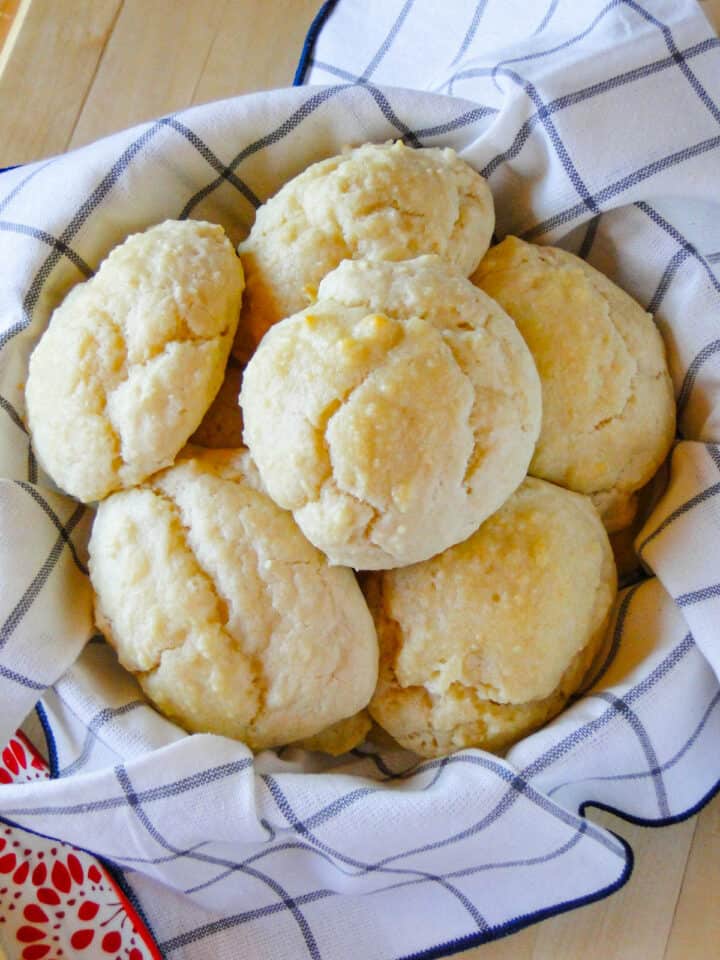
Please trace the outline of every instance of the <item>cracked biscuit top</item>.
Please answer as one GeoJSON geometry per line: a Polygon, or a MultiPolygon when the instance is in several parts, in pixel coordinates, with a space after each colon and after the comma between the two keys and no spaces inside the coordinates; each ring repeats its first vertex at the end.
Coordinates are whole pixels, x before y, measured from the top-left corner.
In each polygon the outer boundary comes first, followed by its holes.
{"type": "Polygon", "coordinates": [[[592,496],[609,530],[620,529],[632,520],[634,492],[648,482],[667,455],[675,433],[675,406],[663,342],[651,317],[629,295],[581,259],[561,249],[532,245],[511,236],[490,250],[471,279],[502,306],[515,321],[537,364],[543,395],[543,426],[529,473],[592,496]]]}
{"type": "Polygon", "coordinates": [[[259,209],[250,237],[239,246],[248,286],[234,352],[241,361],[247,360],[268,328],[277,321],[305,308],[312,300],[321,280],[344,259],[400,261],[424,254],[437,254],[469,276],[487,249],[494,229],[494,205],[487,182],[450,148],[412,149],[399,142],[382,144],[368,144],[312,165],[292,180],[259,209]]]}
{"type": "Polygon", "coordinates": [[[154,476],[144,486],[113,494],[99,505],[90,540],[90,573],[96,596],[96,619],[101,630],[116,649],[122,665],[135,673],[144,690],[161,711],[189,731],[215,733],[240,739],[256,750],[313,736],[360,711],[368,703],[376,684],[378,653],[373,621],[351,570],[335,568],[302,536],[290,514],[276,506],[264,492],[246,451],[188,450],[173,467],[154,476]]]}
{"type": "Polygon", "coordinates": [[[601,646],[616,592],[616,573],[608,537],[589,498],[537,479],[527,478],[514,494],[472,537],[426,562],[402,569],[368,575],[363,585],[376,623],[380,648],[380,677],[369,709],[373,719],[405,747],[429,758],[467,747],[501,751],[557,714],[579,685],[601,646]]]}
{"type": "Polygon", "coordinates": [[[514,324],[501,308],[438,257],[430,256],[400,263],[345,261],[321,283],[317,303],[271,328],[246,369],[241,394],[245,440],[271,497],[293,513],[304,534],[335,563],[366,570],[391,568],[423,560],[468,537],[508,497],[525,476],[540,427],[540,385],[532,359],[514,324]]]}
{"type": "Polygon", "coordinates": [[[26,394],[30,430],[39,462],[62,489],[83,502],[101,499],[112,491],[135,484],[169,464],[198,425],[219,388],[238,319],[244,282],[242,266],[221,226],[190,220],[165,222],[130,237],[110,253],[93,278],[75,287],[53,314],[48,328],[31,356],[26,394]]]}

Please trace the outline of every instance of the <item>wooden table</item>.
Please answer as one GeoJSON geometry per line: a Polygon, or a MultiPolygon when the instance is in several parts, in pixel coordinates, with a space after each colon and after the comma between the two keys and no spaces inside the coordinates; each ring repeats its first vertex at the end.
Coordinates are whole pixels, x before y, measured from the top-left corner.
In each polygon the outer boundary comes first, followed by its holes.
{"type": "MultiPolygon", "coordinates": [[[[290,85],[306,31],[319,6],[319,0],[0,0],[0,99],[0,166],[30,161],[88,143],[105,134],[173,110],[227,96],[290,85]]],[[[698,816],[671,827],[655,830],[636,827],[604,813],[591,816],[627,839],[635,851],[636,867],[629,883],[615,895],[600,902],[538,924],[514,936],[462,954],[468,960],[712,960],[720,957],[720,795],[698,816]]],[[[705,0],[703,6],[716,27],[720,27],[720,0],[705,0]]]]}

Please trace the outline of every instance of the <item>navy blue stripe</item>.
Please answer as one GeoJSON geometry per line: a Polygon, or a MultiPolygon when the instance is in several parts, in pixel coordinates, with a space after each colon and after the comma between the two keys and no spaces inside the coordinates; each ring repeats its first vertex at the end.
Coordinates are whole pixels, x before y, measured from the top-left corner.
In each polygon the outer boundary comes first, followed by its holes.
{"type": "Polygon", "coordinates": [[[596,694],[599,699],[607,700],[626,721],[635,734],[645,755],[648,765],[648,772],[652,777],[660,816],[664,818],[670,815],[666,789],[657,755],[650,738],[637,713],[630,708],[624,698],[618,697],[610,691],[603,691],[596,694]]]}
{"type": "Polygon", "coordinates": [[[26,615],[53,571],[64,546],[68,545],[70,533],[85,514],[86,506],[79,504],[67,522],[43,564],[5,621],[0,629],[0,651],[5,646],[19,624],[26,615]]]}
{"type": "Polygon", "coordinates": [[[705,254],[705,258],[708,262],[713,263],[720,262],[720,252],[714,252],[716,253],[705,254]]]}
{"type": "MultiPolygon", "coordinates": [[[[302,935],[306,949],[312,960],[322,960],[313,934],[305,917],[293,899],[277,880],[255,869],[234,864],[230,861],[195,852],[191,857],[202,862],[234,867],[242,870],[242,872],[259,880],[275,893],[294,918],[302,935]]],[[[161,834],[144,811],[139,796],[135,791],[124,767],[119,767],[114,771],[134,814],[148,833],[159,845],[172,852],[179,853],[178,849],[161,834]]]]}
{"type": "MultiPolygon", "coordinates": [[[[126,148],[97,186],[78,209],[59,239],[64,245],[75,236],[86,222],[88,218],[108,195],[131,163],[164,127],[159,121],[148,128],[126,148]]],[[[45,281],[60,258],[58,251],[54,250],[44,263],[32,283],[25,298],[23,306],[28,321],[36,305],[45,281]]]]}
{"type": "Polygon", "coordinates": [[[668,26],[657,19],[649,11],[634,0],[623,0],[625,5],[636,11],[644,19],[660,29],[665,42],[675,61],[702,103],[710,113],[715,121],[720,124],[720,110],[688,65],[681,52],[676,45],[672,32],[668,26]]]}
{"type": "MultiPolygon", "coordinates": [[[[225,763],[161,786],[149,788],[136,794],[139,801],[145,803],[166,799],[207,786],[212,783],[241,773],[252,767],[253,762],[250,757],[241,760],[225,763]]],[[[90,800],[66,806],[23,807],[4,810],[8,815],[21,816],[73,816],[79,814],[86,814],[127,806],[127,799],[124,794],[95,801],[90,800]]]]}
{"type": "Polygon", "coordinates": [[[682,413],[687,405],[690,394],[694,387],[700,370],[709,359],[717,354],[720,350],[720,339],[717,339],[705,345],[692,360],[687,369],[683,381],[678,397],[677,403],[678,413],[682,413]]]}
{"type": "Polygon", "coordinates": [[[720,584],[716,583],[692,592],[686,593],[674,598],[677,605],[681,607],[685,607],[716,598],[720,596],[720,584]]]}
{"type": "Polygon", "coordinates": [[[333,858],[358,869],[361,875],[368,872],[376,872],[415,877],[438,884],[456,898],[467,911],[481,931],[489,930],[487,922],[477,909],[464,894],[440,875],[417,869],[406,867],[389,867],[385,864],[391,861],[411,856],[413,851],[408,852],[373,863],[364,862],[349,856],[329,846],[308,830],[306,823],[299,820],[286,797],[273,777],[267,775],[262,778],[280,811],[296,832],[306,838],[318,849],[325,852],[333,858]]]}
{"type": "Polygon", "coordinates": [[[720,283],[704,257],[686,239],[682,234],[645,201],[637,201],[635,206],[681,246],[691,254],[703,268],[709,280],[716,292],[720,293],[720,283]]]}
{"type": "Polygon", "coordinates": [[[664,271],[654,294],[647,306],[647,311],[652,314],[656,313],[661,305],[663,300],[681,265],[690,255],[690,251],[684,248],[680,248],[672,257],[668,263],[664,271]]]}
{"type": "Polygon", "coordinates": [[[704,447],[709,456],[712,460],[717,470],[720,472],[720,446],[716,444],[705,443],[704,447]]]}
{"type": "Polygon", "coordinates": [[[59,769],[57,743],[46,711],[42,703],[39,700],[35,707],[35,710],[42,728],[45,737],[48,760],[49,771],[51,779],[57,779],[59,769]]]}
{"type": "MultiPolygon", "coordinates": [[[[521,776],[530,779],[538,775],[591,737],[600,729],[617,717],[617,713],[614,708],[610,708],[597,718],[584,724],[554,745],[520,772],[521,776]]],[[[672,650],[652,672],[624,695],[625,704],[630,704],[641,698],[672,670],[695,646],[692,636],[688,633],[677,647],[672,650]]]]}
{"type": "MultiPolygon", "coordinates": [[[[646,201],[640,201],[635,203],[636,208],[642,212],[683,248],[687,250],[704,271],[715,291],[720,295],[720,282],[704,257],[682,236],[676,228],[666,220],[652,207],[646,201]]],[[[720,350],[720,340],[716,340],[710,343],[706,344],[690,364],[685,375],[678,397],[677,403],[678,413],[682,413],[689,399],[690,394],[694,386],[700,369],[708,359],[720,350]]]]}
{"type": "Polygon", "coordinates": [[[369,83],[363,83],[361,86],[368,91],[373,99],[374,99],[382,114],[402,135],[404,141],[414,147],[421,146],[412,130],[403,121],[398,118],[384,93],[377,87],[369,83]]]}
{"type": "Polygon", "coordinates": [[[40,494],[35,485],[24,481],[14,481],[22,490],[30,496],[32,500],[40,506],[44,513],[48,516],[70,550],[76,566],[85,576],[89,574],[87,566],[82,562],[77,553],[76,547],[70,536],[73,528],[68,529],[61,521],[56,513],[44,497],[40,494]]]}
{"type": "Polygon", "coordinates": [[[621,4],[624,0],[611,0],[595,17],[585,29],[579,33],[555,46],[544,50],[535,52],[519,57],[507,59],[499,62],[493,69],[492,76],[495,77],[498,72],[504,72],[505,68],[510,64],[525,63],[546,57],[567,49],[584,39],[592,32],[608,13],[621,4]]]}
{"type": "Polygon", "coordinates": [[[85,738],[81,751],[74,761],[58,771],[58,777],[66,777],[75,772],[85,764],[98,740],[97,731],[108,722],[116,717],[124,715],[141,707],[148,707],[145,700],[132,700],[116,708],[105,708],[97,713],[86,725],[85,738]]]}
{"type": "Polygon", "coordinates": [[[366,81],[370,78],[384,58],[394,41],[414,4],[415,0],[406,0],[391,29],[379,48],[363,72],[361,79],[366,81]]]}
{"type": "Polygon", "coordinates": [[[623,868],[618,878],[607,886],[600,888],[592,893],[539,910],[533,911],[493,927],[487,935],[473,934],[445,942],[435,947],[406,956],[398,960],[441,960],[469,949],[510,935],[541,921],[598,901],[608,896],[623,887],[630,877],[634,866],[634,855],[631,847],[622,837],[615,835],[624,850],[623,868]]]}
{"type": "MultiPolygon", "coordinates": [[[[440,874],[443,879],[458,879],[484,872],[519,867],[531,867],[546,863],[565,853],[579,842],[587,832],[587,823],[581,822],[569,840],[548,853],[533,857],[484,863],[440,874]]],[[[297,840],[283,842],[261,851],[244,860],[242,865],[248,865],[286,851],[293,851],[317,856],[334,869],[346,876],[356,876],[354,871],[345,870],[329,855],[323,851],[307,845],[297,840]]],[[[427,877],[414,877],[368,891],[368,895],[374,895],[407,886],[429,882],[427,877]]],[[[198,892],[209,887],[231,875],[235,871],[228,869],[204,882],[193,887],[185,889],[184,893],[189,894],[198,892]]],[[[153,859],[152,863],[159,862],[153,859]]]]}
{"type": "MultiPolygon", "coordinates": [[[[248,922],[266,918],[274,915],[287,909],[285,903],[275,903],[262,907],[225,917],[219,920],[211,922],[176,936],[159,944],[159,948],[165,955],[176,950],[248,922]]],[[[293,901],[298,907],[337,895],[337,891],[322,889],[294,897],[293,901]]]]}
{"type": "MultiPolygon", "coordinates": [[[[14,187],[0,202],[0,212],[3,212],[13,199],[18,196],[29,182],[36,176],[54,162],[55,157],[37,166],[14,187]]],[[[15,169],[18,167],[11,167],[5,170],[15,169]]],[[[4,172],[2,169],[0,173],[4,172]]]]}
{"type": "Polygon", "coordinates": [[[333,12],[338,0],[325,0],[312,22],[305,39],[293,81],[293,86],[299,86],[303,84],[313,55],[315,45],[322,29],[333,12]]]}
{"type": "Polygon", "coordinates": [[[577,255],[582,259],[587,259],[592,249],[594,243],[601,218],[599,214],[590,220],[580,248],[577,255]]]}
{"type": "Polygon", "coordinates": [[[489,116],[495,116],[500,112],[495,108],[481,105],[460,115],[452,120],[433,126],[416,129],[413,132],[416,139],[422,139],[430,138],[439,135],[446,134],[470,125],[475,122],[489,116]]]}
{"type": "MultiPolygon", "coordinates": [[[[489,75],[494,78],[497,72],[509,78],[524,91],[537,109],[537,113],[524,124],[518,136],[524,135],[526,140],[532,126],[539,120],[542,124],[568,178],[583,202],[583,206],[595,213],[600,213],[594,197],[590,193],[573,162],[551,119],[553,111],[543,102],[542,98],[532,83],[506,67],[497,66],[492,68],[481,68],[460,72],[457,77],[489,75]]],[[[489,177],[498,158],[494,159],[481,172],[485,177],[489,177]]],[[[450,82],[449,93],[453,92],[454,77],[450,82]]]]}
{"type": "Polygon", "coordinates": [[[674,510],[659,524],[657,528],[644,539],[637,547],[637,554],[642,558],[643,553],[648,544],[658,536],[678,518],[699,505],[715,497],[720,491],[720,482],[718,482],[695,495],[674,510]]]}
{"type": "Polygon", "coordinates": [[[0,676],[17,684],[36,691],[44,691],[47,687],[49,683],[38,682],[18,672],[3,665],[0,665],[0,676]]]}
{"type": "MultiPolygon", "coordinates": [[[[591,200],[596,205],[607,201],[660,172],[713,150],[720,146],[720,134],[687,147],[652,162],[608,185],[593,195],[591,200]]],[[[589,204],[585,201],[553,216],[538,224],[522,236],[526,239],[531,239],[546,233],[577,218],[584,213],[589,204]]]]}
{"type": "MultiPolygon", "coordinates": [[[[328,851],[342,860],[365,870],[388,870],[388,864],[415,855],[442,848],[478,834],[494,823],[512,807],[519,798],[523,796],[546,813],[573,829],[577,829],[578,819],[573,815],[552,803],[527,782],[524,777],[505,767],[498,761],[484,754],[465,751],[436,761],[430,761],[417,766],[416,774],[436,768],[447,768],[459,765],[479,766],[493,773],[500,779],[507,783],[509,788],[498,801],[494,808],[470,826],[442,840],[431,842],[368,864],[346,858],[338,851],[328,851]]],[[[280,812],[300,835],[309,837],[323,849],[327,849],[306,828],[306,824],[296,816],[273,777],[263,776],[264,780],[280,812]]],[[[616,848],[608,842],[605,833],[591,825],[590,836],[616,853],[616,848]]]]}
{"type": "MultiPolygon", "coordinates": [[[[230,162],[225,168],[229,171],[233,171],[246,159],[261,150],[282,140],[324,103],[345,88],[343,84],[323,89],[309,97],[300,107],[277,127],[267,134],[244,147],[230,162]]],[[[224,177],[218,177],[193,195],[188,201],[179,215],[180,219],[187,218],[197,205],[224,182],[224,177]]]]}
{"type": "Polygon", "coordinates": [[[62,245],[66,245],[77,233],[85,223],[90,215],[107,196],[132,161],[157,134],[162,128],[161,124],[155,123],[128,146],[92,193],[82,204],[58,240],[58,244],[46,259],[35,276],[23,300],[24,320],[14,324],[0,335],[0,349],[28,326],[46,280],[63,255],[62,245]]]}
{"type": "Polygon", "coordinates": [[[540,34],[547,26],[552,18],[558,6],[559,0],[550,0],[549,6],[541,22],[533,33],[533,36],[540,34]]]}
{"type": "Polygon", "coordinates": [[[33,485],[36,485],[38,480],[38,466],[31,443],[28,441],[27,458],[27,470],[28,482],[33,485]]]}
{"type": "MultiPolygon", "coordinates": [[[[627,71],[612,78],[597,82],[579,90],[564,95],[548,103],[545,109],[553,114],[592,98],[599,94],[618,88],[674,67],[676,62],[671,56],[627,71]]],[[[493,158],[482,170],[483,175],[488,177],[506,160],[516,158],[539,120],[539,116],[536,112],[521,125],[510,147],[493,158]]],[[[697,43],[683,52],[686,59],[699,55],[710,49],[720,45],[720,38],[713,38],[697,43]]],[[[478,68],[459,73],[458,78],[488,75],[492,72],[490,68],[478,68]]]]}
{"type": "Polygon", "coordinates": [[[7,399],[0,395],[0,409],[4,410],[13,423],[28,437],[28,431],[20,416],[11,403],[7,399]]]}
{"type": "Polygon", "coordinates": [[[90,266],[73,250],[63,241],[40,229],[24,224],[0,220],[0,231],[29,236],[51,247],[61,255],[66,256],[87,279],[95,273],[90,266]]]}
{"type": "MultiPolygon", "coordinates": [[[[530,867],[547,863],[565,854],[575,847],[583,839],[587,832],[588,822],[584,821],[579,824],[577,831],[566,841],[558,847],[546,854],[535,857],[502,861],[491,863],[485,863],[452,871],[442,874],[444,879],[459,879],[487,872],[506,869],[514,869],[520,867],[530,867]]],[[[421,878],[413,878],[367,892],[369,897],[405,887],[420,884],[426,882],[421,878]]],[[[529,882],[525,878],[523,882],[529,882]]]]}
{"type": "Polygon", "coordinates": [[[639,588],[643,584],[639,583],[628,588],[619,606],[612,635],[611,644],[602,664],[592,676],[592,678],[587,680],[578,693],[578,698],[584,695],[603,678],[616,656],[620,646],[625,625],[631,604],[639,588]]]}
{"type": "Polygon", "coordinates": [[[481,19],[487,5],[488,0],[480,0],[477,4],[470,24],[467,29],[464,38],[458,51],[450,64],[450,67],[454,66],[461,58],[467,50],[475,36],[481,19]]]}
{"type": "MultiPolygon", "coordinates": [[[[696,743],[707,724],[714,710],[720,703],[720,690],[715,693],[698,724],[688,740],[673,756],[658,767],[659,772],[664,773],[672,769],[689,751],[696,743]]],[[[646,779],[654,774],[653,770],[644,770],[630,773],[601,776],[593,776],[583,777],[581,783],[586,784],[596,782],[617,782],[646,779]]],[[[568,786],[574,786],[579,781],[573,780],[556,785],[547,793],[551,797],[568,786]]]]}
{"type": "Polygon", "coordinates": [[[161,119],[159,122],[181,134],[220,175],[220,180],[225,180],[234,186],[243,197],[256,209],[260,206],[261,201],[246,183],[221,161],[203,140],[173,115],[161,119]]]}

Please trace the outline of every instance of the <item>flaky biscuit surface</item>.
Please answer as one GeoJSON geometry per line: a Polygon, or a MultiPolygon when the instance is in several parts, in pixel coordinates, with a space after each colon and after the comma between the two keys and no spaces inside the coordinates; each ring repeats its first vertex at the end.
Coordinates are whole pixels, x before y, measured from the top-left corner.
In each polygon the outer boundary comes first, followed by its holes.
{"type": "Polygon", "coordinates": [[[629,295],[580,258],[558,248],[535,246],[510,236],[488,252],[472,279],[510,314],[517,324],[535,359],[543,387],[543,424],[530,473],[593,497],[609,531],[620,529],[632,521],[635,508],[634,492],[648,482],[665,458],[675,435],[675,403],[662,339],[650,316],[629,295]]]}
{"type": "Polygon", "coordinates": [[[423,254],[437,254],[467,275],[473,271],[489,244],[494,227],[494,206],[487,182],[449,148],[412,149],[400,143],[367,144],[310,166],[287,184],[259,209],[250,237],[239,248],[247,276],[248,288],[234,353],[245,362],[267,329],[275,322],[305,308],[312,299],[321,280],[344,259],[405,260],[423,254]]]}
{"type": "Polygon", "coordinates": [[[292,510],[304,534],[335,563],[362,569],[385,569],[422,560],[469,536],[523,480],[540,425],[540,387],[534,364],[512,321],[463,276],[432,255],[401,263],[346,261],[321,283],[318,303],[272,328],[246,369],[241,393],[246,441],[270,495],[284,508],[292,510]]]}
{"type": "Polygon", "coordinates": [[[39,461],[60,487],[83,502],[98,500],[114,490],[131,486],[163,467],[168,466],[198,424],[220,386],[238,319],[244,281],[241,265],[221,226],[195,221],[167,221],[131,237],[111,252],[92,279],[75,287],[55,311],[48,328],[31,356],[26,394],[30,430],[39,461]]]}
{"type": "Polygon", "coordinates": [[[377,674],[377,643],[372,620],[351,570],[330,568],[322,555],[305,540],[289,513],[278,508],[264,493],[246,452],[197,450],[170,469],[156,475],[142,487],[114,494],[99,505],[90,543],[90,574],[95,591],[97,624],[116,649],[121,663],[134,673],[159,709],[189,731],[218,733],[240,739],[256,750],[314,735],[365,707],[373,691],[377,674]]]}
{"type": "Polygon", "coordinates": [[[438,756],[470,745],[499,751],[556,715],[578,685],[601,644],[616,590],[616,573],[607,535],[589,498],[530,477],[470,539],[421,564],[366,576],[366,592],[376,623],[381,654],[380,679],[369,709],[372,717],[402,745],[425,756],[438,756]]]}

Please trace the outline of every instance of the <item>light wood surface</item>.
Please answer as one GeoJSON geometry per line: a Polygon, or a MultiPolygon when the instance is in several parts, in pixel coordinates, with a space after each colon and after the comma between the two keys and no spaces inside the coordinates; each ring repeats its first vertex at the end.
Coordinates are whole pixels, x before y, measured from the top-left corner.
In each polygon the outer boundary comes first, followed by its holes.
{"type": "MultiPolygon", "coordinates": [[[[0,166],[30,161],[83,144],[127,126],[191,104],[290,84],[307,29],[320,4],[319,0],[0,0],[0,77],[0,166]]],[[[697,817],[664,829],[640,828],[603,813],[590,816],[626,839],[635,851],[635,869],[627,886],[609,898],[533,926],[513,936],[462,954],[463,960],[714,960],[720,957],[720,800],[719,796],[697,817]]],[[[720,26],[720,0],[705,0],[703,6],[717,30],[720,26]]]]}

